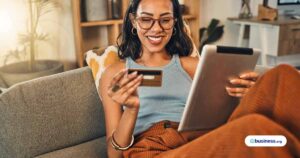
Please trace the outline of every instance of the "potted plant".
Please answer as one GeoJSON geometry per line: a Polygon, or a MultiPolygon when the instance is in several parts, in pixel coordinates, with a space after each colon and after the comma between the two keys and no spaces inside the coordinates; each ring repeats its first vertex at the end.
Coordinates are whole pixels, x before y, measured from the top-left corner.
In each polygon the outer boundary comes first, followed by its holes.
{"type": "Polygon", "coordinates": [[[47,14],[53,11],[60,6],[57,0],[26,0],[28,18],[27,31],[24,33],[19,34],[19,43],[20,45],[17,49],[9,51],[9,53],[5,56],[4,65],[0,69],[0,78],[5,85],[1,85],[7,87],[19,82],[28,80],[39,77],[56,73],[63,71],[63,65],[61,62],[53,60],[36,60],[35,57],[37,52],[36,47],[38,42],[44,42],[48,40],[48,34],[41,32],[40,23],[42,17],[47,14]],[[19,61],[11,64],[6,64],[13,58],[19,61]],[[27,62],[23,60],[27,58],[27,62]]]}
{"type": "Polygon", "coordinates": [[[224,32],[224,25],[219,25],[220,23],[221,22],[217,19],[212,19],[209,24],[207,28],[206,27],[200,28],[199,33],[200,41],[199,39],[200,44],[199,49],[199,53],[201,53],[204,46],[207,44],[213,43],[219,40],[222,36],[224,32]]]}

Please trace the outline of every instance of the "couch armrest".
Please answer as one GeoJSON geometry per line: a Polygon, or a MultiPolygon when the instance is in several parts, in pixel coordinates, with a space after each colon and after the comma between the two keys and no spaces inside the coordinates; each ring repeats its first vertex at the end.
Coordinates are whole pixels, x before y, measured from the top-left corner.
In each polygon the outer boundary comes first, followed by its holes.
{"type": "Polygon", "coordinates": [[[10,157],[31,157],[70,146],[82,143],[105,135],[105,126],[103,109],[94,84],[90,69],[86,67],[75,70],[69,71],[54,75],[40,78],[15,85],[0,95],[0,154],[3,158],[10,157]]]}

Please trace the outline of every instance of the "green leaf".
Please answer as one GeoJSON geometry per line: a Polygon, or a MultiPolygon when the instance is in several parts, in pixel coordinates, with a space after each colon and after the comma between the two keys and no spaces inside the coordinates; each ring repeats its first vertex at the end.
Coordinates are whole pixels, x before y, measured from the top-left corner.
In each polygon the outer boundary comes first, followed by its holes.
{"type": "Polygon", "coordinates": [[[200,28],[199,33],[200,41],[199,52],[200,54],[202,50],[204,46],[204,45],[215,42],[221,38],[224,32],[224,25],[218,26],[220,22],[218,19],[212,19],[209,24],[207,28],[200,28]]]}
{"type": "Polygon", "coordinates": [[[208,30],[208,34],[211,34],[216,28],[220,22],[218,19],[212,19],[207,29],[208,30]]]}
{"type": "Polygon", "coordinates": [[[224,26],[222,25],[223,26],[219,26],[216,28],[214,30],[210,35],[206,41],[206,43],[211,43],[215,42],[221,38],[224,32],[224,26]]]}

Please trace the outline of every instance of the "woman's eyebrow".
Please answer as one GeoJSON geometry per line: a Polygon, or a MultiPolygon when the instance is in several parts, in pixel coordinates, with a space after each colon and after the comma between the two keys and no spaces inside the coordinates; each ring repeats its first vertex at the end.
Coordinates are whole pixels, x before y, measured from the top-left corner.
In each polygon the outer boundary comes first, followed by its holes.
{"type": "MultiPolygon", "coordinates": [[[[142,12],[139,14],[145,14],[150,16],[154,16],[154,14],[146,12],[142,12]]],[[[159,15],[161,16],[165,16],[166,15],[173,14],[170,12],[166,12],[161,14],[159,15]]]]}
{"type": "Polygon", "coordinates": [[[152,16],[154,15],[151,13],[146,12],[142,12],[139,14],[144,14],[152,16]]]}
{"type": "Polygon", "coordinates": [[[172,14],[174,13],[167,12],[165,13],[160,14],[160,16],[164,16],[167,15],[172,14]]]}

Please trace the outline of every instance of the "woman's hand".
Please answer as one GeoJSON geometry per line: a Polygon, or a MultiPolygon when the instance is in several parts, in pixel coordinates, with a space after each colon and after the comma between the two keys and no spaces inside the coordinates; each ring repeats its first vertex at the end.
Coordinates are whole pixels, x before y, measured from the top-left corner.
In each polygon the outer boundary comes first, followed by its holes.
{"type": "Polygon", "coordinates": [[[240,98],[244,96],[255,83],[259,76],[258,73],[254,72],[251,72],[247,73],[241,74],[239,78],[230,79],[229,82],[235,87],[226,87],[227,93],[231,96],[235,97],[239,97],[240,98]]]}
{"type": "Polygon", "coordinates": [[[128,74],[128,69],[124,69],[117,73],[113,78],[108,88],[108,94],[112,99],[113,100],[119,104],[123,105],[130,109],[135,110],[139,108],[139,100],[138,96],[137,91],[138,86],[141,84],[142,79],[142,75],[137,76],[137,72],[132,72],[134,73],[128,74]]]}

